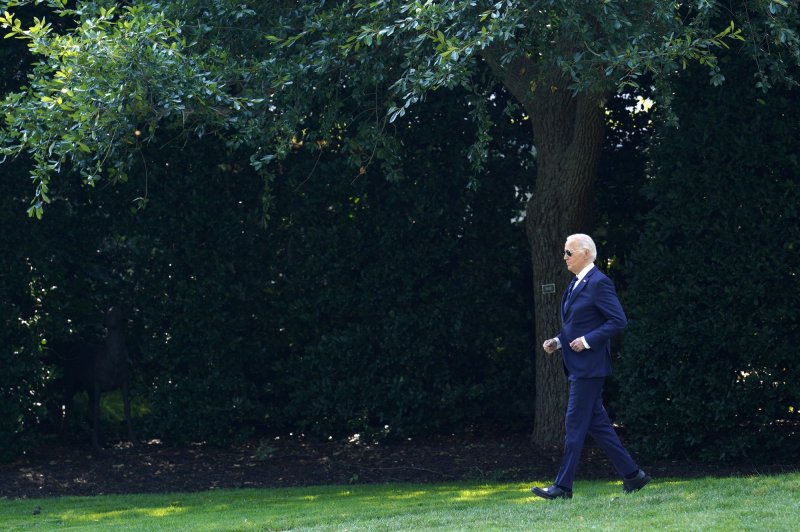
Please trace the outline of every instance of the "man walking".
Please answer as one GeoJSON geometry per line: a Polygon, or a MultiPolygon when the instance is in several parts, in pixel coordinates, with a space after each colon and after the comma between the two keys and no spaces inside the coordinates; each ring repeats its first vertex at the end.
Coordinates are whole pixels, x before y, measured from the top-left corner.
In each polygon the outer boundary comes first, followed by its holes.
{"type": "Polygon", "coordinates": [[[561,307],[562,328],[559,335],[543,342],[543,349],[550,354],[561,348],[564,368],[569,381],[569,396],[565,422],[566,428],[565,446],[561,467],[553,484],[546,488],[532,487],[532,493],[546,499],[571,498],[574,477],[587,433],[592,435],[623,479],[623,493],[638,491],[652,479],[637,466],[618,438],[603,404],[602,391],[605,378],[611,374],[610,346],[612,337],[623,330],[628,322],[619,301],[612,281],[593,264],[597,254],[595,244],[588,235],[574,234],[567,238],[564,249],[564,257],[568,270],[575,275],[563,297],[561,307]]]}

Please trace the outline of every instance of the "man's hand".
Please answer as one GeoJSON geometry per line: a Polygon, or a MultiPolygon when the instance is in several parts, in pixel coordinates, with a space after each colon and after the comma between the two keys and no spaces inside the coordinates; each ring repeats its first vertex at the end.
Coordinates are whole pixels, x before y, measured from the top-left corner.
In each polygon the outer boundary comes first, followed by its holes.
{"type": "Polygon", "coordinates": [[[556,351],[558,347],[557,341],[554,338],[546,340],[543,344],[543,348],[546,352],[550,354],[556,351]]]}
{"type": "Polygon", "coordinates": [[[575,352],[580,352],[585,350],[585,345],[584,345],[582,337],[579,337],[570,342],[570,348],[575,352]]]}

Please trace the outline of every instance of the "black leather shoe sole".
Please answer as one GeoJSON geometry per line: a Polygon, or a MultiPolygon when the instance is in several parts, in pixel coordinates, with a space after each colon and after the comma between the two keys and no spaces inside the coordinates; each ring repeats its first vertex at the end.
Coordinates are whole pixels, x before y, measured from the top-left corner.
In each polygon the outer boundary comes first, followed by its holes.
{"type": "Polygon", "coordinates": [[[546,499],[551,500],[559,498],[570,499],[572,498],[572,492],[568,491],[562,490],[558,488],[554,491],[548,491],[553,487],[546,489],[542,489],[538,487],[533,487],[531,490],[532,493],[542,498],[546,499]]]}
{"type": "Polygon", "coordinates": [[[635,478],[628,480],[623,480],[623,493],[627,494],[632,493],[641,489],[653,479],[643,471],[641,469],[638,474],[635,478]]]}

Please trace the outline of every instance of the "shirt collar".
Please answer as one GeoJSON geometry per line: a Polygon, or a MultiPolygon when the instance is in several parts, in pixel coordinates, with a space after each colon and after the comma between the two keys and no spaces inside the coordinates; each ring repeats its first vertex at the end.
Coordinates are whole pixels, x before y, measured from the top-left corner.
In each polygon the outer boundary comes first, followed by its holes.
{"type": "Polygon", "coordinates": [[[577,279],[576,284],[583,280],[583,279],[587,274],[594,266],[594,265],[595,264],[591,263],[590,264],[580,271],[576,276],[577,279]]]}

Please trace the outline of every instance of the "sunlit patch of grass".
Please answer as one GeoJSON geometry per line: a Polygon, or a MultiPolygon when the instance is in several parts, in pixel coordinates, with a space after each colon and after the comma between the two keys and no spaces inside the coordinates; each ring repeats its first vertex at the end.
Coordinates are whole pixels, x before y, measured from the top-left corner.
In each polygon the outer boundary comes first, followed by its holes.
{"type": "Polygon", "coordinates": [[[163,507],[141,508],[135,508],[107,511],[87,512],[83,513],[77,512],[66,512],[57,516],[64,521],[87,522],[98,522],[106,520],[115,520],[121,518],[150,517],[158,518],[187,513],[189,509],[184,507],[168,506],[163,507]]]}
{"type": "Polygon", "coordinates": [[[424,497],[428,495],[427,491],[420,490],[416,491],[410,491],[391,495],[390,497],[397,500],[403,500],[416,499],[424,497]]]}
{"type": "Polygon", "coordinates": [[[486,498],[493,494],[493,490],[486,488],[482,488],[483,489],[464,490],[459,493],[455,498],[455,500],[464,501],[473,501],[486,498]]]}

